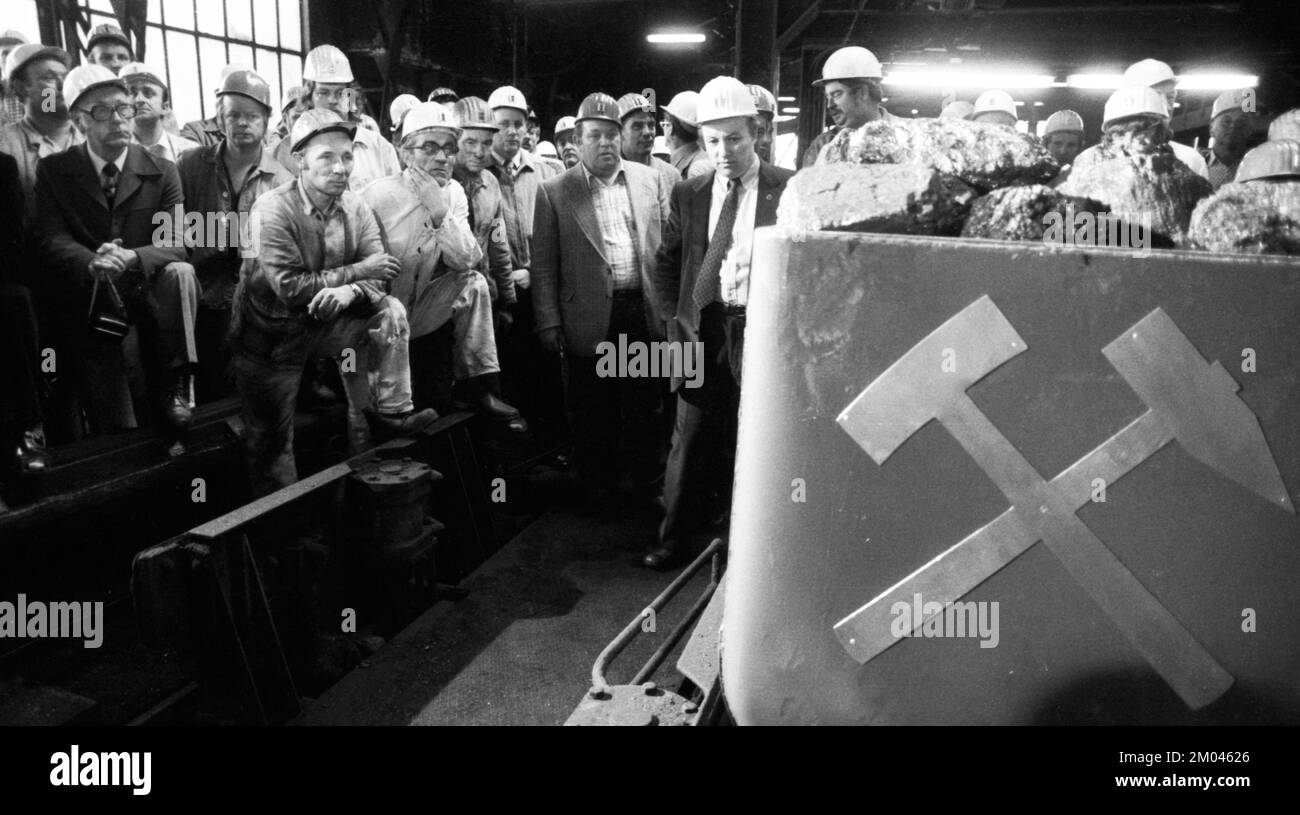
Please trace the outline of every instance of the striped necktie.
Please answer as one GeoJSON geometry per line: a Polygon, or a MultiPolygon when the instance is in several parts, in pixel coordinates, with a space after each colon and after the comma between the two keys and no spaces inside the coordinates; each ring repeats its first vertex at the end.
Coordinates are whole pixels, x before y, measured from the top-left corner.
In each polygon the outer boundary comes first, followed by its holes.
{"type": "Polygon", "coordinates": [[[701,310],[719,298],[721,285],[720,274],[723,259],[731,247],[740,194],[742,186],[738,178],[729,179],[729,189],[710,240],[709,245],[701,265],[694,292],[694,305],[701,310]]]}

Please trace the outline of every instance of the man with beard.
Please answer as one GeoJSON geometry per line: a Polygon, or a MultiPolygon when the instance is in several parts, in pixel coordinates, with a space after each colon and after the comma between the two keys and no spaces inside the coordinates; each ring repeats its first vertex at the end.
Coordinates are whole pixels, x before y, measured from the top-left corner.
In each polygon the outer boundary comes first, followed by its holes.
{"type": "Polygon", "coordinates": [[[1210,128],[1211,142],[1211,153],[1208,164],[1208,177],[1215,190],[1233,181],[1242,158],[1249,150],[1265,141],[1266,133],[1262,119],[1253,108],[1254,97],[1250,91],[1228,90],[1217,97],[1212,108],[1210,128]]]}
{"type": "MultiPolygon", "coordinates": [[[[450,321],[454,330],[453,372],[463,398],[476,410],[494,419],[510,422],[520,419],[518,411],[497,397],[499,368],[494,334],[491,296],[486,278],[476,270],[483,254],[468,221],[469,209],[464,189],[452,177],[461,131],[453,111],[435,102],[418,103],[404,117],[400,141],[401,157],[406,168],[401,175],[375,181],[360,192],[373,209],[389,250],[401,263],[401,273],[391,283],[391,294],[406,307],[412,342],[429,335],[450,321]]],[[[413,386],[418,390],[431,369],[416,365],[413,369],[413,386]]]]}

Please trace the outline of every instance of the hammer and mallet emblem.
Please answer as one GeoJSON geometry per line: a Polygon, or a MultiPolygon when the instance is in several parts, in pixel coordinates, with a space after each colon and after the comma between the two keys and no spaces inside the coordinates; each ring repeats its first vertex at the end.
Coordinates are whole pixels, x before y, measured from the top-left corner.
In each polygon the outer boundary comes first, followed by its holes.
{"type": "Polygon", "coordinates": [[[1103,354],[1148,407],[1147,411],[1050,481],[1044,479],[974,403],[966,390],[1028,347],[990,298],[985,295],[945,322],[871,383],[836,419],[841,426],[879,465],[931,419],[942,423],[1010,501],[1012,507],[833,626],[838,639],[853,658],[863,664],[897,642],[890,625],[892,605],[919,594],[942,603],[955,602],[1041,540],[1140,653],[1192,710],[1216,701],[1232,684],[1233,678],[1075,514],[1090,500],[1094,478],[1110,485],[1174,439],[1189,455],[1264,499],[1294,514],[1294,509],[1255,414],[1236,396],[1239,386],[1218,362],[1208,363],[1164,311],[1157,308],[1104,348],[1103,354]],[[943,371],[944,349],[955,349],[959,362],[956,371],[943,371]]]}

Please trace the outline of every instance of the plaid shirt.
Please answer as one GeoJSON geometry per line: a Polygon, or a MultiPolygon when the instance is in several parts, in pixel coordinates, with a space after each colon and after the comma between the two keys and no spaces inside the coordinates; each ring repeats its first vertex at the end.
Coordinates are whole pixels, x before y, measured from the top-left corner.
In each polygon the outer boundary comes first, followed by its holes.
{"type": "MultiPolygon", "coordinates": [[[[306,317],[306,307],[321,289],[341,286],[349,282],[353,266],[372,255],[386,252],[379,227],[370,206],[356,193],[345,192],[322,212],[312,203],[298,179],[259,196],[251,212],[253,235],[258,256],[243,260],[240,285],[248,302],[266,317],[277,319],[306,317]]],[[[386,295],[386,289],[371,279],[358,284],[372,302],[377,302],[386,295]]]]}
{"type": "Polygon", "coordinates": [[[582,164],[592,196],[593,204],[604,242],[602,253],[609,262],[613,275],[613,289],[618,290],[637,290],[641,289],[640,262],[636,229],[624,170],[620,161],[619,167],[607,181],[596,177],[582,164]]]}
{"type": "Polygon", "coordinates": [[[26,115],[26,108],[24,103],[17,96],[5,93],[2,97],[3,101],[2,107],[0,107],[0,126],[11,124],[21,121],[26,115]]]}

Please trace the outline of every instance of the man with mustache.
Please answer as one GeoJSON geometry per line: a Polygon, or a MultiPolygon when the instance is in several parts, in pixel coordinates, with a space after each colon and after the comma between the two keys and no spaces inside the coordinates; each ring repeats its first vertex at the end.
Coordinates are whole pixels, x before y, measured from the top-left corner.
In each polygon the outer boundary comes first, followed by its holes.
{"type": "Polygon", "coordinates": [[[1209,181],[1216,190],[1225,184],[1233,181],[1242,158],[1249,150],[1265,141],[1266,132],[1262,118],[1253,108],[1254,98],[1245,91],[1229,90],[1217,97],[1212,108],[1210,127],[1211,149],[1207,165],[1209,181]]]}
{"type": "Polygon", "coordinates": [[[884,97],[882,81],[883,75],[881,64],[871,51],[859,46],[849,46],[833,52],[823,67],[822,78],[813,82],[813,86],[821,86],[826,100],[826,109],[834,125],[834,130],[822,134],[814,141],[805,155],[804,166],[822,162],[827,149],[835,149],[835,145],[846,145],[853,132],[872,121],[891,118],[881,103],[884,97]],[[815,160],[809,161],[809,156],[816,156],[815,160]]]}
{"type": "MultiPolygon", "coordinates": [[[[43,239],[42,250],[56,308],[66,315],[87,315],[95,282],[99,282],[99,297],[108,297],[107,286],[111,281],[124,299],[128,315],[152,330],[162,383],[162,411],[167,422],[180,428],[190,423],[192,404],[192,367],[198,361],[194,333],[199,288],[193,267],[186,263],[186,252],[174,235],[173,213],[184,201],[176,166],[132,142],[131,120],[136,114],[124,81],[100,65],[82,65],[68,72],[62,90],[75,124],[87,139],[84,144],[42,159],[37,166],[36,188],[38,224],[43,239]],[[160,226],[154,217],[159,212],[167,215],[160,226]]],[[[92,339],[84,329],[73,340],[75,370],[95,433],[130,429],[137,426],[122,344],[92,339]]]]}
{"type": "MultiPolygon", "coordinates": [[[[412,340],[428,336],[450,321],[454,332],[452,368],[463,398],[474,408],[488,417],[506,422],[519,420],[519,412],[499,398],[499,373],[490,290],[486,278],[476,270],[483,254],[469,223],[469,205],[463,187],[452,177],[462,131],[452,110],[435,102],[417,103],[404,117],[399,144],[401,157],[406,168],[400,175],[374,181],[360,193],[373,209],[389,250],[401,262],[401,272],[391,285],[392,295],[406,307],[412,340]]],[[[432,377],[431,366],[416,365],[413,386],[422,393],[425,377],[432,377]]]]}
{"type": "Polygon", "coordinates": [[[154,155],[176,164],[182,154],[201,146],[198,142],[167,132],[163,126],[163,118],[171,108],[170,93],[160,71],[139,62],[131,62],[122,67],[118,74],[126,83],[137,114],[132,121],[134,140],[154,155]]]}
{"type": "Polygon", "coordinates": [[[203,234],[203,240],[187,247],[202,288],[197,328],[201,359],[197,387],[200,400],[217,399],[235,392],[228,371],[230,356],[225,341],[231,318],[231,307],[244,253],[251,250],[251,234],[245,234],[241,226],[249,222],[249,215],[257,198],[293,179],[293,175],[275,159],[264,141],[272,106],[271,88],[257,72],[245,69],[228,73],[218,90],[216,116],[223,128],[223,137],[211,145],[185,153],[177,163],[188,212],[201,214],[207,224],[209,213],[220,213],[228,227],[221,235],[203,234]]]}
{"type": "MultiPolygon", "coordinates": [[[[618,102],[622,133],[622,154],[624,159],[648,166],[662,174],[669,189],[681,180],[679,171],[667,162],[654,156],[652,152],[656,136],[655,107],[646,97],[635,93],[629,93],[619,98],[618,102]]],[[[666,221],[668,212],[662,213],[666,221]]]]}
{"type": "Polygon", "coordinates": [[[626,474],[633,498],[651,501],[653,484],[659,473],[659,382],[648,376],[607,375],[598,364],[601,343],[612,342],[616,348],[659,339],[662,333],[651,276],[670,193],[663,176],[646,166],[623,160],[618,102],[606,93],[592,93],[580,104],[575,131],[582,162],[562,175],[543,182],[537,194],[534,239],[534,303],[542,347],[552,355],[564,353],[569,369],[568,401],[575,417],[575,463],[589,500],[601,502],[626,474]]]}
{"type": "Polygon", "coordinates": [[[236,383],[242,399],[245,450],[254,494],[265,495],[298,480],[293,448],[293,430],[296,401],[305,362],[317,356],[337,359],[348,397],[348,430],[350,451],[358,453],[371,441],[366,421],[387,435],[406,435],[425,429],[438,418],[432,410],[413,410],[408,355],[409,327],[404,306],[386,292],[385,285],[401,273],[401,261],[387,252],[371,206],[348,188],[357,126],[328,109],[304,112],[291,130],[292,154],[299,167],[299,177],[259,197],[250,214],[255,256],[245,259],[234,299],[230,339],[236,383]],[[371,393],[372,372],[378,384],[371,393]]]}

